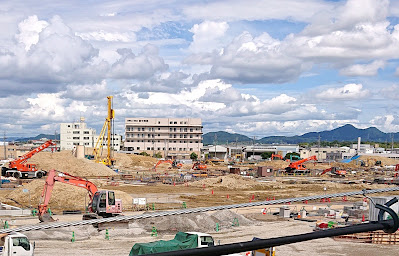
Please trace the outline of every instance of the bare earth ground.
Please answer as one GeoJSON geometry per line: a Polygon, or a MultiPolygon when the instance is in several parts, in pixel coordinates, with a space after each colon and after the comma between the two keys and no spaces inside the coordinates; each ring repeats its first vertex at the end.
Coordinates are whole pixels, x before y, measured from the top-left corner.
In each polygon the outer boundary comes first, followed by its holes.
{"type": "MultiPolygon", "coordinates": [[[[361,179],[373,180],[377,172],[373,171],[359,172],[344,179],[336,179],[323,176],[323,181],[318,177],[280,177],[260,182],[234,175],[212,178],[182,185],[136,185],[119,183],[115,186],[112,179],[89,179],[101,189],[114,190],[123,201],[125,215],[140,214],[142,212],[126,212],[132,209],[132,198],[145,197],[150,205],[154,204],[156,210],[181,208],[183,201],[190,208],[260,201],[274,198],[278,199],[368,189],[385,188],[389,185],[366,184],[361,182],[361,179]],[[343,184],[336,181],[350,180],[359,184],[343,184]]],[[[177,217],[171,220],[151,221],[131,224],[128,230],[110,230],[110,241],[104,239],[104,230],[100,233],[91,226],[43,231],[27,234],[36,244],[35,255],[128,255],[131,248],[136,242],[148,242],[160,239],[171,239],[178,228],[187,228],[190,223],[195,226],[204,228],[207,224],[214,225],[215,216],[203,216],[177,217]],[[150,236],[151,225],[157,225],[160,235],[156,238],[150,236]],[[70,242],[72,231],[76,231],[76,242],[70,242]]],[[[257,221],[253,220],[239,227],[222,228],[220,232],[215,232],[213,228],[192,230],[211,233],[222,244],[250,240],[254,237],[267,238],[311,232],[314,224],[300,221],[279,221],[273,220],[257,221]]],[[[399,246],[391,245],[361,244],[338,241],[329,238],[277,247],[276,255],[360,255],[399,255],[399,246]]],[[[72,157],[71,152],[50,153],[43,152],[30,159],[44,169],[55,169],[81,176],[93,177],[98,176],[114,176],[118,174],[109,169],[86,159],[80,160],[72,157]]],[[[56,183],[50,206],[57,214],[63,210],[83,210],[85,205],[86,191],[80,188],[56,183]]],[[[0,189],[0,201],[22,207],[37,206],[45,180],[41,179],[13,190],[0,189]],[[23,187],[30,190],[30,201],[27,193],[23,192],[23,187]]],[[[155,174],[151,169],[158,160],[149,157],[119,154],[115,154],[119,170],[129,170],[134,174],[155,174]]],[[[261,215],[259,207],[234,210],[245,215],[261,215]]],[[[259,164],[283,169],[289,163],[276,160],[259,164]]],[[[35,217],[13,222],[17,225],[38,224],[35,217]]],[[[67,216],[57,215],[61,221],[80,220],[79,216],[67,216]]],[[[179,173],[179,171],[168,169],[168,165],[161,165],[158,172],[179,173]]],[[[332,208],[342,207],[342,198],[332,199],[332,208]]],[[[329,166],[324,164],[308,164],[309,167],[322,170],[329,166]]],[[[209,165],[209,169],[227,169],[227,166],[213,166],[209,165]]],[[[348,198],[351,202],[363,200],[360,196],[348,198]]],[[[358,168],[356,164],[352,163],[344,166],[346,168],[358,168]]],[[[385,159],[381,159],[384,165],[396,164],[385,159]]],[[[321,206],[319,201],[305,207],[321,206]]],[[[398,192],[378,195],[398,195],[398,192]]],[[[192,166],[186,165],[187,170],[192,166]]],[[[13,224],[9,218],[0,218],[9,220],[13,224]]]]}
{"type": "MultiPolygon", "coordinates": [[[[155,239],[149,235],[117,237],[114,237],[116,230],[110,230],[110,240],[105,240],[103,236],[99,236],[93,237],[89,240],[71,242],[69,241],[48,241],[40,240],[36,241],[36,246],[35,255],[77,255],[81,256],[86,255],[128,255],[132,246],[138,242],[149,242],[158,239],[168,240],[173,238],[172,234],[163,235],[161,234],[155,239]]],[[[326,255],[349,255],[354,256],[379,255],[382,253],[385,255],[399,255],[399,246],[380,245],[370,244],[362,244],[347,242],[338,242],[328,237],[323,239],[315,240],[288,245],[280,246],[276,248],[276,255],[283,255],[288,256],[295,255],[305,255],[309,256],[326,255]]],[[[249,241],[255,236],[261,238],[270,238],[274,237],[298,234],[312,231],[312,227],[307,223],[296,221],[283,221],[279,222],[264,222],[253,226],[237,227],[229,230],[211,233],[217,243],[220,239],[221,244],[245,241],[249,241]]]]}

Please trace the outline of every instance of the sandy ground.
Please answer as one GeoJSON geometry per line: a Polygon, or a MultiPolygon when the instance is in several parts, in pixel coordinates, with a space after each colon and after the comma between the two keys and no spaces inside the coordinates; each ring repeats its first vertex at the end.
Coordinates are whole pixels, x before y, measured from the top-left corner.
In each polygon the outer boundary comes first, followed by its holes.
{"type": "MultiPolygon", "coordinates": [[[[157,238],[149,236],[151,234],[138,236],[113,237],[118,230],[110,230],[110,240],[105,240],[104,236],[96,236],[88,240],[71,242],[69,241],[52,241],[36,240],[36,246],[35,255],[77,255],[81,256],[86,255],[128,255],[132,246],[138,242],[148,242],[160,239],[172,239],[174,235],[170,234],[163,235],[161,232],[157,238]]],[[[399,255],[399,247],[386,245],[362,244],[347,242],[339,242],[329,238],[320,239],[288,245],[280,246],[276,248],[276,255],[283,255],[287,256],[294,255],[305,255],[309,256],[326,255],[349,255],[353,256],[378,255],[382,253],[385,255],[399,255]]],[[[255,236],[261,238],[268,238],[298,234],[312,231],[311,224],[298,221],[282,221],[273,223],[267,222],[259,223],[255,225],[235,228],[211,233],[217,243],[223,244],[250,240],[255,236]]]]}

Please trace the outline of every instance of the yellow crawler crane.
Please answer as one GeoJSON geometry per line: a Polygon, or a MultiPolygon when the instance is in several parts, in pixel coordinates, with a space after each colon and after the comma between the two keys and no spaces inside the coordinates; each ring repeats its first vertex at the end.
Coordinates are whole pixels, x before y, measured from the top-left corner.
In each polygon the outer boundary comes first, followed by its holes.
{"type": "Polygon", "coordinates": [[[112,158],[111,151],[111,135],[112,125],[114,117],[114,111],[112,108],[112,102],[113,96],[109,96],[107,97],[108,101],[108,114],[100,134],[95,146],[93,153],[96,162],[98,163],[102,163],[108,166],[108,167],[112,167],[115,161],[116,160],[112,158]],[[103,141],[106,139],[107,141],[107,154],[106,158],[102,158],[103,141]],[[107,131],[107,135],[105,139],[105,134],[107,131]]]}

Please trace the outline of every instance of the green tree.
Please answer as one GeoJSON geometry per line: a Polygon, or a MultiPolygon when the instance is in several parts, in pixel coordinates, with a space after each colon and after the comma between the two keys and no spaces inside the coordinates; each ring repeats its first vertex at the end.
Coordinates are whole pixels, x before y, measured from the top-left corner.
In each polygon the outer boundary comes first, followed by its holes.
{"type": "Polygon", "coordinates": [[[150,155],[144,151],[140,153],[139,154],[139,155],[148,156],[150,155]]]}
{"type": "Polygon", "coordinates": [[[162,153],[160,152],[156,152],[158,153],[154,154],[154,157],[157,158],[162,158],[162,153]]]}
{"type": "Polygon", "coordinates": [[[261,155],[262,159],[266,159],[270,158],[273,153],[271,152],[263,152],[261,155]]]}
{"type": "Polygon", "coordinates": [[[197,160],[198,156],[195,152],[192,152],[190,155],[190,159],[195,160],[197,160]]]}

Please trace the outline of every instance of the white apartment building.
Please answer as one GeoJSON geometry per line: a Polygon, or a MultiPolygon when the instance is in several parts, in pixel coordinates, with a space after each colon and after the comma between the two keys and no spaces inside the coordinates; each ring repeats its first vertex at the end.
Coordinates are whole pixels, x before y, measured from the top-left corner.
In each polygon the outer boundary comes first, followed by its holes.
{"type": "Polygon", "coordinates": [[[158,153],[161,153],[163,157],[177,159],[189,159],[192,152],[194,152],[200,157],[200,151],[203,145],[202,140],[202,122],[200,118],[125,118],[125,137],[124,150],[136,153],[146,152],[151,155],[158,153]]]}
{"type": "MultiPolygon", "coordinates": [[[[82,117],[79,122],[67,123],[60,123],[60,150],[71,150],[78,145],[82,145],[89,148],[94,148],[98,139],[99,135],[96,135],[96,129],[88,128],[84,118],[82,117]]],[[[114,140],[111,143],[114,150],[119,151],[121,146],[122,139],[121,135],[115,134],[110,138],[114,140]]],[[[106,149],[107,145],[106,140],[106,135],[103,141],[103,145],[106,149]]]]}
{"type": "Polygon", "coordinates": [[[79,122],[67,123],[60,123],[60,146],[61,150],[71,150],[78,145],[83,145],[87,147],[93,147],[94,137],[96,133],[95,129],[88,128],[84,118],[82,117],[79,122]]]}

